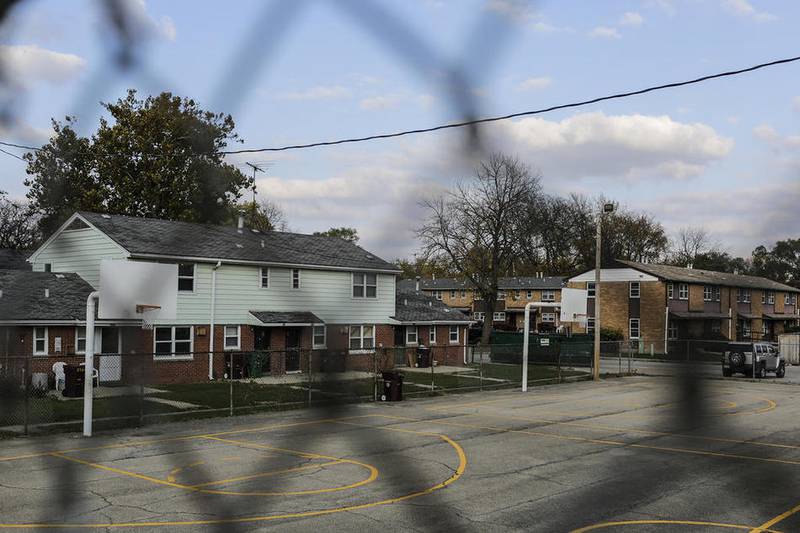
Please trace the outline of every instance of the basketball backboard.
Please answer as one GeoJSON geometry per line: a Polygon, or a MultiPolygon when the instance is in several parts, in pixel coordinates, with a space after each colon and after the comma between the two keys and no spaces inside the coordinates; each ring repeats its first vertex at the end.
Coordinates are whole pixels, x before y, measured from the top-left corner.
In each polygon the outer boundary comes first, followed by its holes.
{"type": "Polygon", "coordinates": [[[561,292],[561,301],[560,322],[585,322],[587,311],[587,302],[588,294],[586,290],[569,288],[563,288],[561,292]]]}
{"type": "Polygon", "coordinates": [[[98,317],[102,319],[127,319],[152,321],[162,319],[172,319],[176,318],[178,279],[178,265],[174,264],[106,259],[100,263],[100,281],[98,317]]]}

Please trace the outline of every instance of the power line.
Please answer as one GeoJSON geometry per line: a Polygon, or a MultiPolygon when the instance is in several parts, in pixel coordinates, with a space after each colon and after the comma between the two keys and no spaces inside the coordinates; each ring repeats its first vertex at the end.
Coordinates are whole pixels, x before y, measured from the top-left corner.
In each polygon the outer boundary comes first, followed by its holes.
{"type": "Polygon", "coordinates": [[[37,151],[41,149],[41,148],[34,147],[23,145],[8,142],[2,141],[0,141],[0,145],[8,146],[18,148],[29,150],[37,151]]]}
{"type": "Polygon", "coordinates": [[[290,145],[279,147],[234,150],[221,152],[225,154],[233,154],[267,152],[274,152],[353,143],[392,138],[456,128],[511,119],[526,116],[542,114],[562,109],[575,108],[610,100],[621,99],[667,89],[700,83],[719,78],[735,76],[765,68],[800,61],[800,55],[759,64],[745,68],[713,74],[689,80],[659,85],[633,91],[608,95],[571,103],[557,105],[541,109],[520,112],[499,116],[489,117],[422,128],[389,133],[302,144],[290,145]]]}
{"type": "Polygon", "coordinates": [[[22,157],[21,157],[18,155],[0,148],[0,152],[4,153],[5,154],[16,158],[22,161],[27,161],[22,157]]]}

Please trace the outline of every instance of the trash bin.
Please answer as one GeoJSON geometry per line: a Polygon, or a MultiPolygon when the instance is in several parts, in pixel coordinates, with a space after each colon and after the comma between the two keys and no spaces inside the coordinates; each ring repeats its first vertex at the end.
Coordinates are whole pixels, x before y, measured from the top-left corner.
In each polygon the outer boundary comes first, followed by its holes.
{"type": "Polygon", "coordinates": [[[386,371],[382,373],[383,385],[383,390],[380,396],[380,401],[403,401],[402,391],[403,375],[395,371],[386,371]]]}
{"type": "Polygon", "coordinates": [[[249,378],[257,378],[262,377],[264,371],[266,356],[266,354],[262,352],[255,352],[249,355],[249,378]]]}
{"type": "Polygon", "coordinates": [[[424,346],[417,347],[416,363],[416,367],[421,368],[427,368],[431,366],[430,357],[430,349],[424,346]]]}
{"type": "Polygon", "coordinates": [[[80,365],[64,365],[65,385],[62,395],[66,397],[83,397],[85,377],[85,367],[80,365]]]}

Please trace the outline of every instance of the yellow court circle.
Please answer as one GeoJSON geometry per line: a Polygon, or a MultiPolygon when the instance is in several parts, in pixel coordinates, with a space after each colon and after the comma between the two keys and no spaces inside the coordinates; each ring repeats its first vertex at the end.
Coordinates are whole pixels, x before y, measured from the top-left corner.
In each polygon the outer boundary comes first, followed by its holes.
{"type": "Polygon", "coordinates": [[[585,533],[591,531],[628,526],[650,525],[681,526],[700,526],[708,528],[735,529],[737,530],[754,531],[752,530],[774,533],[780,533],[774,530],[764,529],[753,526],[707,521],[679,520],[628,520],[624,521],[605,522],[596,524],[573,530],[571,533],[585,533]]]}

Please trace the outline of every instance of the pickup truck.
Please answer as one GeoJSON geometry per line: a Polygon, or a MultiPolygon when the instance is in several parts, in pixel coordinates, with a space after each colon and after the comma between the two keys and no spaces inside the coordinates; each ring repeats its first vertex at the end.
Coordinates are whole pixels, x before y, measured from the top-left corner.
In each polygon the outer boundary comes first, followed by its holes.
{"type": "Polygon", "coordinates": [[[785,377],[785,361],[778,350],[772,344],[765,342],[730,342],[722,357],[722,375],[728,378],[737,372],[749,377],[765,378],[768,372],[775,373],[776,377],[781,378],[785,377]]]}

